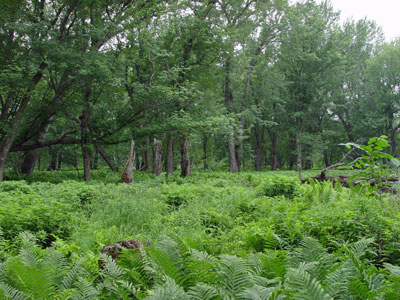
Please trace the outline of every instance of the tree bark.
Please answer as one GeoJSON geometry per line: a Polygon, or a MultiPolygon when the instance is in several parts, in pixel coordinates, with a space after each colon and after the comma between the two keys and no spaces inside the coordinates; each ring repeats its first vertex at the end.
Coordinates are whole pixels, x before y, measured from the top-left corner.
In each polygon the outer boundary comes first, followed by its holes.
{"type": "Polygon", "coordinates": [[[150,147],[150,138],[148,137],[146,137],[146,140],[144,144],[143,145],[143,149],[142,153],[143,157],[143,163],[142,170],[144,171],[148,171],[150,168],[150,157],[149,153],[150,147]]]}
{"type": "Polygon", "coordinates": [[[204,169],[208,169],[207,156],[207,146],[208,138],[206,134],[203,134],[202,142],[203,154],[203,165],[204,169]]]}
{"type": "Polygon", "coordinates": [[[329,167],[330,165],[328,154],[326,149],[325,151],[324,149],[323,154],[324,162],[326,167],[329,167]]]}
{"type": "Polygon", "coordinates": [[[113,172],[117,172],[118,170],[118,168],[113,165],[112,161],[100,144],[98,142],[94,142],[95,147],[97,151],[101,156],[106,163],[113,172]]]}
{"type": "Polygon", "coordinates": [[[299,180],[302,181],[302,151],[301,136],[301,132],[300,128],[298,128],[296,134],[296,140],[297,158],[297,169],[299,177],[299,180]]]}
{"type": "MultiPolygon", "coordinates": [[[[224,94],[225,101],[225,105],[227,109],[230,114],[233,110],[233,96],[231,84],[231,79],[232,61],[231,55],[228,55],[225,61],[225,78],[224,87],[225,91],[224,94]]],[[[236,154],[234,134],[233,132],[229,134],[228,139],[229,158],[230,172],[234,173],[239,172],[239,167],[236,154]]]]}
{"type": "Polygon", "coordinates": [[[183,177],[187,177],[191,175],[191,169],[189,153],[189,149],[190,145],[186,135],[184,135],[182,140],[181,147],[181,176],[183,177]]]}
{"type": "Polygon", "coordinates": [[[229,149],[229,158],[230,172],[233,173],[239,172],[238,161],[237,163],[236,153],[236,149],[234,141],[233,132],[229,137],[228,147],[229,149]]]}
{"type": "Polygon", "coordinates": [[[295,161],[294,150],[296,147],[296,139],[293,133],[291,132],[289,132],[289,138],[288,142],[289,146],[288,148],[289,164],[288,166],[290,170],[293,170],[294,162],[295,161]]]}
{"type": "Polygon", "coordinates": [[[57,166],[57,160],[58,154],[56,150],[51,148],[49,149],[50,153],[50,160],[49,164],[48,171],[52,171],[56,170],[57,166]]]}
{"type": "Polygon", "coordinates": [[[134,156],[134,142],[135,141],[131,140],[131,144],[130,153],[124,169],[122,173],[121,179],[121,183],[132,183],[134,182],[133,169],[134,156]]]}
{"type": "Polygon", "coordinates": [[[277,139],[278,137],[276,133],[274,131],[271,135],[270,133],[271,143],[271,149],[270,158],[271,170],[276,170],[278,166],[277,148],[277,139]]]}
{"type": "Polygon", "coordinates": [[[90,150],[89,145],[88,128],[89,110],[87,107],[86,109],[82,111],[82,114],[80,118],[81,122],[80,126],[81,128],[81,147],[83,163],[84,171],[84,181],[89,181],[90,179],[90,150]]]}
{"type": "Polygon", "coordinates": [[[95,154],[93,158],[93,169],[96,170],[98,169],[98,163],[99,153],[97,149],[96,148],[95,154]]]}
{"type": "Polygon", "coordinates": [[[259,126],[257,123],[254,127],[254,131],[256,142],[256,150],[255,165],[255,169],[256,171],[260,171],[262,170],[262,166],[264,159],[264,153],[263,149],[264,143],[264,129],[262,126],[261,130],[259,126]]]}
{"type": "Polygon", "coordinates": [[[153,169],[153,174],[156,174],[154,175],[159,176],[162,172],[162,143],[160,140],[154,139],[154,150],[153,169]]]}
{"type": "Polygon", "coordinates": [[[58,152],[57,161],[57,170],[61,170],[62,166],[62,157],[63,159],[62,151],[60,151],[58,152]]]}
{"type": "Polygon", "coordinates": [[[24,159],[21,166],[20,171],[20,172],[29,176],[32,176],[40,150],[38,149],[36,150],[24,152],[24,159]]]}
{"type": "Polygon", "coordinates": [[[167,138],[167,142],[165,160],[165,166],[166,176],[168,177],[173,171],[173,161],[174,143],[174,137],[172,133],[168,133],[167,138]]]}
{"type": "MultiPolygon", "coordinates": [[[[5,166],[6,158],[13,143],[16,137],[17,132],[24,113],[27,106],[30,100],[32,92],[43,76],[43,71],[47,68],[47,64],[43,62],[39,67],[39,71],[32,77],[32,82],[22,97],[21,101],[15,114],[15,116],[12,120],[11,124],[10,129],[0,141],[0,182],[3,181],[4,171],[5,166]]],[[[3,110],[1,115],[0,120],[8,120],[8,111],[3,110]]],[[[16,98],[13,93],[11,98],[16,98]]]]}

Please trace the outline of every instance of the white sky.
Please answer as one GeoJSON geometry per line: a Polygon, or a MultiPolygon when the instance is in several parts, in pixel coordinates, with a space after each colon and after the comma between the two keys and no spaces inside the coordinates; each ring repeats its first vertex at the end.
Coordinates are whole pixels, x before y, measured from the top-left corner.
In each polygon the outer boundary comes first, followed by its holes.
{"type": "Polygon", "coordinates": [[[341,10],[341,19],[344,21],[349,18],[353,17],[354,20],[358,20],[366,17],[371,20],[375,20],[378,25],[382,28],[388,42],[389,41],[400,36],[400,0],[330,0],[335,10],[341,10]]]}

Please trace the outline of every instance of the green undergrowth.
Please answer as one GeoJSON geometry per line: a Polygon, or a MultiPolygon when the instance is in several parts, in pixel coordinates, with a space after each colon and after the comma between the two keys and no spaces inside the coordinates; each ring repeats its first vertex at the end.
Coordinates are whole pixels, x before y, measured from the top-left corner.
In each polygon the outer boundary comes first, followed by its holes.
{"type": "MultiPolygon", "coordinates": [[[[300,186],[294,171],[232,173],[199,171],[189,178],[181,178],[176,173],[167,178],[137,171],[134,184],[118,184],[118,176],[105,170],[93,171],[93,181],[89,183],[81,182],[65,175],[64,171],[38,175],[38,180],[0,182],[0,259],[3,263],[0,268],[0,290],[4,299],[80,299],[85,289],[91,295],[88,299],[321,299],[397,299],[396,289],[400,285],[400,227],[399,196],[380,194],[368,187],[349,189],[318,182],[300,186]],[[109,262],[110,274],[98,268],[101,246],[125,239],[149,240],[152,247],[123,259],[117,263],[109,262]],[[29,294],[40,288],[36,278],[49,276],[49,294],[29,294]],[[52,263],[62,263],[65,273],[52,274],[52,263]],[[35,275],[31,279],[17,274],[28,271],[35,275]],[[43,181],[47,177],[53,177],[53,183],[43,181]],[[138,255],[145,255],[139,262],[138,255]]],[[[315,176],[319,171],[309,171],[305,176],[315,176]]]]}

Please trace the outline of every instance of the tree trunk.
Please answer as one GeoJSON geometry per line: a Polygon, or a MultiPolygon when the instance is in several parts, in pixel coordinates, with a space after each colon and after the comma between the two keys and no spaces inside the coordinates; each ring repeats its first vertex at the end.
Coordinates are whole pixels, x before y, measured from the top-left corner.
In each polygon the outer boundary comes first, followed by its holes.
{"type": "Polygon", "coordinates": [[[93,160],[93,169],[97,170],[98,168],[98,163],[99,153],[97,149],[96,148],[95,154],[93,160]]]}
{"type": "Polygon", "coordinates": [[[293,170],[294,162],[295,161],[294,150],[296,146],[296,140],[292,132],[289,132],[289,137],[288,146],[289,144],[288,152],[289,160],[289,164],[288,166],[290,170],[293,170]]]}
{"type": "Polygon", "coordinates": [[[162,143],[161,141],[154,138],[154,150],[153,169],[153,174],[154,174],[158,176],[162,173],[162,143]]]}
{"type": "Polygon", "coordinates": [[[90,179],[90,150],[88,142],[89,142],[88,131],[88,125],[89,113],[88,109],[82,110],[82,114],[80,118],[81,122],[81,147],[83,163],[84,171],[84,181],[89,181],[90,179]]]}
{"type": "MultiPolygon", "coordinates": [[[[43,72],[47,67],[46,63],[42,62],[39,67],[39,69],[33,77],[32,82],[27,89],[24,94],[19,104],[16,112],[14,117],[11,122],[8,132],[5,135],[0,141],[0,182],[3,181],[4,171],[6,159],[10,149],[15,139],[21,121],[26,108],[30,100],[32,92],[43,76],[43,72]]],[[[9,119],[9,110],[2,109],[2,112],[0,116],[0,121],[3,121],[9,119]]],[[[15,96],[12,92],[7,99],[7,102],[15,102],[15,96]]]]}
{"type": "MultiPolygon", "coordinates": [[[[21,167],[21,173],[31,176],[33,173],[36,162],[39,157],[41,149],[36,149],[31,151],[25,152],[24,156],[24,160],[21,167]]],[[[54,116],[51,116],[39,126],[38,132],[37,132],[35,141],[37,142],[41,142],[45,139],[50,128],[50,122],[52,121],[53,117],[54,116]]]]}
{"type": "Polygon", "coordinates": [[[25,174],[29,176],[32,176],[38,156],[39,156],[40,151],[39,149],[35,149],[37,150],[28,151],[24,153],[24,159],[23,161],[20,169],[21,173],[25,174]]]}
{"type": "Polygon", "coordinates": [[[143,145],[143,149],[142,153],[143,157],[143,163],[142,170],[144,171],[148,171],[150,168],[150,157],[149,152],[151,147],[150,144],[150,138],[148,137],[146,137],[146,140],[144,144],[143,145]]]}
{"type": "Polygon", "coordinates": [[[301,137],[301,133],[300,128],[298,128],[296,134],[296,140],[297,158],[297,169],[299,177],[299,180],[302,181],[302,150],[301,137]]]}
{"type": "Polygon", "coordinates": [[[57,170],[61,170],[62,166],[62,157],[63,159],[62,151],[60,151],[58,152],[57,163],[57,170]]]}
{"type": "Polygon", "coordinates": [[[270,135],[271,139],[271,151],[270,158],[271,170],[276,170],[278,166],[277,149],[277,134],[274,132],[270,135]]]}
{"type": "Polygon", "coordinates": [[[204,169],[208,169],[207,156],[207,145],[208,139],[206,134],[203,134],[202,142],[203,154],[203,159],[204,169]]]}
{"type": "Polygon", "coordinates": [[[139,155],[136,155],[135,160],[135,167],[136,171],[140,170],[141,168],[141,162],[139,158],[139,155]]]}
{"type": "Polygon", "coordinates": [[[184,138],[183,139],[181,145],[181,175],[182,177],[186,177],[191,175],[191,169],[189,153],[189,147],[190,145],[186,135],[182,137],[184,138]]]}
{"type": "Polygon", "coordinates": [[[165,160],[165,166],[166,176],[168,177],[173,171],[173,161],[174,143],[174,137],[172,133],[168,133],[167,138],[167,142],[165,160]]]}
{"type": "Polygon", "coordinates": [[[58,154],[56,150],[51,148],[49,149],[50,153],[50,160],[49,164],[48,171],[52,171],[56,170],[57,166],[57,160],[58,154]]]}
{"type": "Polygon", "coordinates": [[[326,167],[329,167],[330,165],[328,154],[326,149],[325,151],[324,149],[323,154],[324,162],[326,167]]]}
{"type": "MultiPolygon", "coordinates": [[[[232,58],[229,54],[225,61],[225,75],[224,90],[225,105],[229,113],[233,112],[233,96],[231,84],[231,78],[230,76],[232,68],[232,58]]],[[[230,172],[234,173],[239,172],[239,167],[236,154],[234,134],[233,132],[229,134],[228,139],[229,156],[230,172]]]]}
{"type": "Polygon", "coordinates": [[[121,183],[132,183],[134,182],[133,169],[134,156],[134,142],[135,141],[131,140],[131,144],[130,153],[124,169],[122,173],[121,179],[121,183]]]}
{"type": "Polygon", "coordinates": [[[262,166],[264,159],[264,153],[263,149],[264,143],[264,128],[260,129],[258,124],[257,123],[254,127],[254,131],[256,142],[256,150],[255,165],[255,169],[256,171],[260,171],[262,170],[262,166]]]}
{"type": "Polygon", "coordinates": [[[113,172],[117,172],[118,170],[118,168],[113,165],[112,161],[105,151],[98,142],[94,142],[95,147],[97,151],[101,156],[106,163],[113,172]]]}
{"type": "Polygon", "coordinates": [[[231,135],[229,138],[229,142],[228,146],[229,148],[229,156],[230,172],[233,173],[239,172],[238,161],[237,163],[236,152],[236,148],[235,146],[233,134],[231,134],[231,135]]]}
{"type": "Polygon", "coordinates": [[[312,160],[308,158],[307,157],[305,164],[305,168],[303,169],[307,170],[310,170],[312,167],[312,160]]]}

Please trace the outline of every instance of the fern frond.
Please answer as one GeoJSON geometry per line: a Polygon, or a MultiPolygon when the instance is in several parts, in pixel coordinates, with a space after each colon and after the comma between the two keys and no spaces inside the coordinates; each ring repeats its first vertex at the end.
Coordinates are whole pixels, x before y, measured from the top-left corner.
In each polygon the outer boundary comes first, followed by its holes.
{"type": "Polygon", "coordinates": [[[100,271],[101,275],[105,275],[115,279],[120,277],[125,273],[123,269],[116,264],[112,257],[107,255],[101,252],[100,257],[100,258],[103,263],[103,267],[100,271]]]}
{"type": "Polygon", "coordinates": [[[37,254],[35,247],[30,246],[32,245],[28,245],[25,247],[21,248],[19,255],[19,257],[24,265],[29,266],[35,266],[39,264],[40,264],[41,260],[37,254]]]}
{"type": "Polygon", "coordinates": [[[352,245],[348,250],[347,252],[351,251],[354,255],[354,256],[358,258],[364,255],[365,255],[366,252],[370,244],[371,244],[375,241],[374,240],[373,238],[364,238],[352,244],[352,245]]]}
{"type": "Polygon", "coordinates": [[[144,299],[147,300],[167,300],[165,299],[172,300],[188,300],[190,299],[183,289],[183,288],[176,284],[175,280],[171,279],[173,278],[166,277],[165,279],[165,283],[156,287],[155,290],[149,291],[150,296],[144,299]]]}
{"type": "Polygon", "coordinates": [[[296,269],[292,268],[288,270],[286,281],[285,284],[293,293],[293,298],[297,300],[329,300],[333,299],[323,288],[320,282],[310,276],[311,275],[302,269],[296,269]]]}
{"type": "Polygon", "coordinates": [[[270,279],[279,277],[283,278],[287,271],[288,260],[286,251],[275,251],[263,254],[257,253],[258,258],[262,263],[262,269],[263,267],[262,275],[270,279]]]}
{"type": "Polygon", "coordinates": [[[85,272],[80,262],[77,262],[63,278],[61,282],[62,287],[66,290],[71,288],[75,280],[81,275],[85,273],[85,272]]]}
{"type": "Polygon", "coordinates": [[[197,300],[213,300],[222,299],[221,295],[219,295],[218,291],[215,287],[208,285],[200,283],[195,286],[190,288],[189,289],[187,293],[190,297],[190,299],[197,300]]]}
{"type": "Polygon", "coordinates": [[[176,261],[172,258],[167,255],[162,251],[158,249],[154,248],[148,248],[147,252],[150,259],[153,263],[152,268],[157,275],[159,280],[163,280],[165,276],[166,276],[174,280],[178,285],[183,285],[189,278],[183,274],[177,265],[176,261]]]}
{"type": "Polygon", "coordinates": [[[248,262],[238,257],[227,255],[223,255],[220,257],[220,261],[218,265],[218,277],[220,286],[228,292],[235,297],[240,293],[247,288],[252,286],[253,282],[253,278],[255,275],[251,273],[248,262]]]}
{"type": "Polygon", "coordinates": [[[353,266],[349,261],[347,261],[335,269],[327,275],[324,281],[325,288],[333,298],[339,298],[344,295],[349,295],[348,288],[348,282],[353,278],[356,271],[353,266]]]}
{"type": "Polygon", "coordinates": [[[267,287],[258,285],[255,285],[250,288],[245,289],[242,293],[239,294],[239,295],[241,299],[252,300],[267,300],[272,294],[275,288],[271,287],[267,287]]]}
{"type": "Polygon", "coordinates": [[[96,299],[99,295],[99,291],[93,286],[92,282],[90,282],[86,279],[82,277],[79,277],[76,282],[75,287],[76,288],[73,294],[73,299],[80,300],[91,300],[96,299]]]}
{"type": "Polygon", "coordinates": [[[4,292],[3,293],[7,300],[25,300],[29,299],[27,295],[11,286],[3,282],[0,282],[0,290],[4,292]]]}

